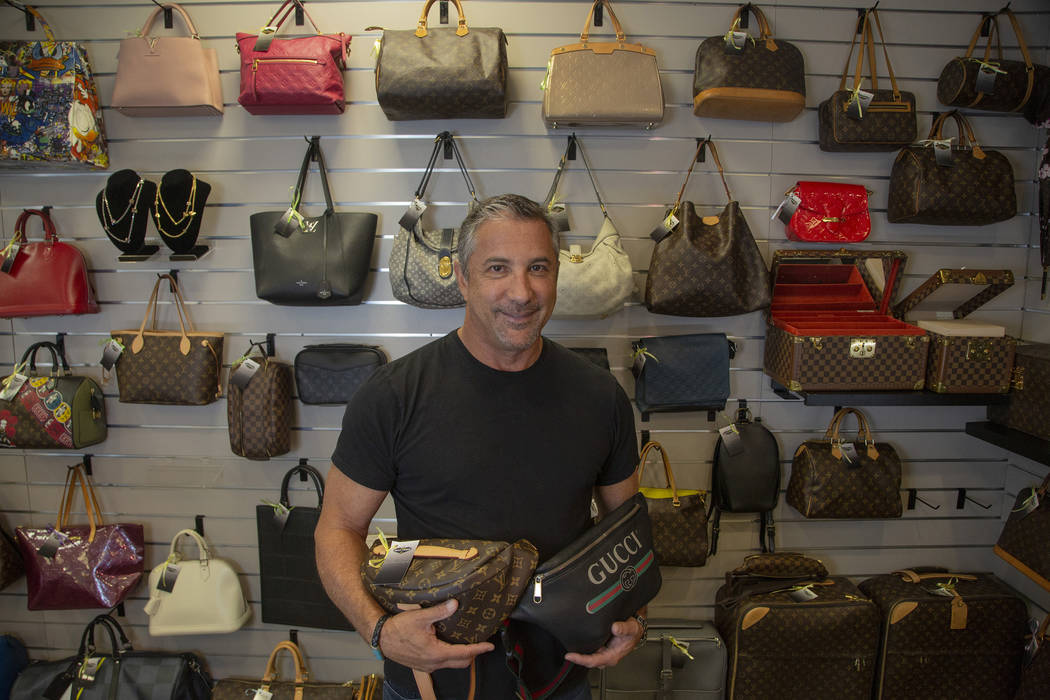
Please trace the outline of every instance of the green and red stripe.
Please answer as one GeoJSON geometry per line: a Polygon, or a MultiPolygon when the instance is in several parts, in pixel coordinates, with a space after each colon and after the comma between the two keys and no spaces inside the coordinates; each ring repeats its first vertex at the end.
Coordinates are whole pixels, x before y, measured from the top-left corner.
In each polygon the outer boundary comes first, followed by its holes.
{"type": "MultiPolygon", "coordinates": [[[[587,604],[586,611],[590,614],[597,612],[615,599],[623,592],[622,585],[618,579],[615,584],[601,593],[587,604]]],[[[636,574],[640,577],[654,562],[654,553],[650,550],[634,567],[636,574]]]]}

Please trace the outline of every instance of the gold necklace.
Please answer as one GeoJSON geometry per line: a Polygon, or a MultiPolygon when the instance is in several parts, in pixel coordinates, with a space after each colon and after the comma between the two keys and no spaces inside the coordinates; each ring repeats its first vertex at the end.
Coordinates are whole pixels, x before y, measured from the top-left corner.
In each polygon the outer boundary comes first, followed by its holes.
{"type": "Polygon", "coordinates": [[[128,243],[134,228],[134,223],[142,188],[145,182],[141,177],[136,184],[127,206],[123,213],[118,217],[113,217],[107,194],[108,188],[104,188],[102,193],[103,215],[103,227],[110,236],[115,240],[122,243],[128,243]],[[113,226],[118,224],[131,212],[131,217],[126,238],[121,238],[112,230],[113,226]]]}
{"type": "Polygon", "coordinates": [[[155,198],[154,215],[157,228],[160,233],[170,238],[179,238],[189,230],[197,213],[192,207],[195,200],[197,187],[197,178],[191,174],[192,181],[190,193],[182,215],[177,220],[168,210],[161,194],[162,186],[158,186],[155,198]],[[173,226],[178,227],[181,222],[188,219],[182,230],[174,234],[170,233],[162,228],[161,221],[161,209],[166,214],[173,226]]]}

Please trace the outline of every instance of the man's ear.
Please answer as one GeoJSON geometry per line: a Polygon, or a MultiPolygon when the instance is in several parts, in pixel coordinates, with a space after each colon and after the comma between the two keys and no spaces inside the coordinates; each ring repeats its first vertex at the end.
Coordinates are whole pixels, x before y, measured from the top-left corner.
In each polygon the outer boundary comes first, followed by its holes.
{"type": "Polygon", "coordinates": [[[462,266],[458,259],[453,259],[453,270],[457,285],[462,296],[465,298],[467,294],[467,288],[468,286],[467,279],[462,266]]]}

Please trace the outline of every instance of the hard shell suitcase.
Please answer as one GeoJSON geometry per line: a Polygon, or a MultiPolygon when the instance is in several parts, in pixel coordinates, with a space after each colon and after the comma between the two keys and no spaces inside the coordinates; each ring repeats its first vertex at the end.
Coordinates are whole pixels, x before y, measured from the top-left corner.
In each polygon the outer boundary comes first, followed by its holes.
{"type": "Polygon", "coordinates": [[[758,592],[747,596],[747,587],[724,585],[716,593],[715,623],[726,645],[728,654],[727,697],[731,700],[813,700],[818,697],[839,700],[870,700],[879,636],[879,619],[877,607],[859,592],[856,586],[843,576],[826,579],[803,582],[788,579],[781,583],[759,582],[752,584],[758,592]],[[812,599],[802,602],[793,598],[811,595],[812,599]],[[809,593],[799,593],[800,586],[809,593]]]}
{"type": "Polygon", "coordinates": [[[724,698],[726,663],[726,648],[712,621],[654,619],[649,621],[647,633],[638,647],[617,665],[603,669],[600,677],[599,694],[600,700],[661,700],[665,699],[714,700],[724,698]]]}
{"type": "Polygon", "coordinates": [[[1011,700],[1018,685],[1028,616],[1025,603],[992,574],[952,574],[944,570],[917,569],[877,576],[860,583],[860,590],[874,601],[880,610],[883,632],[876,677],[875,700],[891,700],[909,698],[950,698],[954,700],[1011,700]]]}
{"type": "Polygon", "coordinates": [[[1044,440],[1050,440],[1050,344],[1033,344],[1017,345],[1007,404],[989,405],[987,415],[991,422],[1038,437],[1044,440]]]}

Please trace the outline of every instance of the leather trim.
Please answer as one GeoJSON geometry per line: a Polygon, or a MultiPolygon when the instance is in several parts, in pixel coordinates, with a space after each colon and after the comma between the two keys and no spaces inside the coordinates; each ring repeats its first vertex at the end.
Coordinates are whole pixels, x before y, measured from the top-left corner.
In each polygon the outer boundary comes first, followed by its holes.
{"type": "Polygon", "coordinates": [[[993,548],[994,553],[1045,589],[1050,591],[1050,581],[1010,554],[996,544],[993,548]]]}
{"type": "Polygon", "coordinates": [[[918,603],[914,601],[908,601],[896,604],[891,610],[889,618],[889,624],[892,625],[899,622],[917,609],[918,603]]]}
{"type": "Polygon", "coordinates": [[[741,626],[741,630],[746,630],[758,623],[770,612],[770,608],[766,607],[756,607],[747,612],[742,619],[741,626]]]}
{"type": "Polygon", "coordinates": [[[616,42],[585,42],[557,47],[551,51],[551,56],[578,51],[589,51],[599,54],[609,54],[617,50],[633,52],[653,56],[655,56],[655,50],[639,44],[632,44],[616,42]]]}
{"type": "Polygon", "coordinates": [[[783,122],[791,121],[799,115],[805,107],[805,96],[795,91],[739,87],[718,87],[704,90],[694,97],[694,112],[696,116],[720,118],[783,122]]]}

